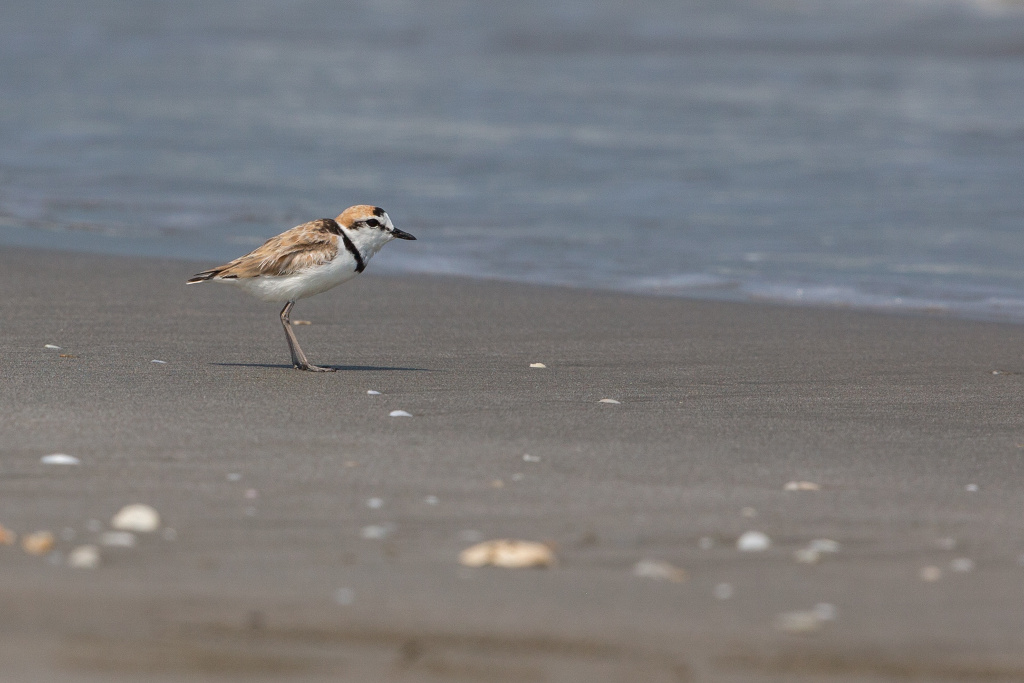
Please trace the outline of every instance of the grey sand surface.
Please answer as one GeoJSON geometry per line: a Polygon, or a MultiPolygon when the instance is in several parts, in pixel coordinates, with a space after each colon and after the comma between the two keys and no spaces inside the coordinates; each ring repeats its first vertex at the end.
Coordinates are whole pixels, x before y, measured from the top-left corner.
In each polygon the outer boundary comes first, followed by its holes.
{"type": "Polygon", "coordinates": [[[362,278],[296,306],[297,333],[312,362],[340,367],[336,374],[292,371],[276,310],[226,286],[182,284],[206,264],[7,249],[0,251],[4,311],[0,337],[0,525],[21,533],[47,528],[58,535],[56,554],[40,558],[0,545],[0,651],[9,681],[286,679],[290,680],[539,681],[832,680],[1024,680],[1024,594],[1021,389],[1024,382],[1024,328],[999,324],[654,298],[430,277],[362,278]],[[92,571],[61,566],[72,547],[93,541],[122,504],[153,504],[176,536],[141,535],[135,548],[102,548],[102,565],[92,571]],[[561,562],[547,571],[460,568],[457,554],[476,540],[503,536],[550,542],[561,562]],[[836,618],[805,635],[778,629],[778,614],[834,604],[836,618]],[[635,577],[632,566],[643,558],[669,561],[689,573],[681,583],[635,577]],[[834,539],[842,548],[815,564],[797,563],[792,554],[815,538],[834,539]],[[774,541],[764,553],[739,553],[735,539],[753,528],[774,541]],[[81,458],[81,466],[45,466],[39,457],[59,451],[81,458]],[[820,491],[784,491],[795,479],[817,482],[820,491]],[[940,567],[939,581],[922,581],[921,569],[940,567]],[[974,561],[970,572],[950,568],[958,557],[974,561]],[[729,600],[715,597],[724,582],[734,590],[729,600]]]}

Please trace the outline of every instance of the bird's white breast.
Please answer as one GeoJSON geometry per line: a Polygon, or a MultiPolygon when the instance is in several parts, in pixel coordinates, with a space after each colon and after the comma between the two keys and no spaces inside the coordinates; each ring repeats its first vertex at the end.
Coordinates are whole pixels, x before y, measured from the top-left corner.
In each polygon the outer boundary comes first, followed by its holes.
{"type": "Polygon", "coordinates": [[[277,276],[267,275],[251,278],[225,279],[220,281],[236,284],[258,298],[270,302],[280,302],[293,301],[315,295],[326,291],[357,276],[356,261],[350,253],[342,248],[334,259],[328,263],[312,267],[293,274],[277,276]]]}

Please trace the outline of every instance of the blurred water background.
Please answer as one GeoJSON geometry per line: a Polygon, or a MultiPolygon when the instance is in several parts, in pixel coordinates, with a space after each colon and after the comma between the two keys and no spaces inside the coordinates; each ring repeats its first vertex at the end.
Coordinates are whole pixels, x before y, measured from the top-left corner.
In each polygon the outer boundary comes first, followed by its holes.
{"type": "Polygon", "coordinates": [[[439,273],[674,295],[945,312],[952,315],[1024,321],[1024,5],[1018,0],[646,0],[634,2],[414,0],[78,1],[0,2],[0,243],[111,253],[187,257],[215,264],[244,252],[285,228],[360,203],[378,204],[421,241],[384,249],[372,271],[439,273]]]}

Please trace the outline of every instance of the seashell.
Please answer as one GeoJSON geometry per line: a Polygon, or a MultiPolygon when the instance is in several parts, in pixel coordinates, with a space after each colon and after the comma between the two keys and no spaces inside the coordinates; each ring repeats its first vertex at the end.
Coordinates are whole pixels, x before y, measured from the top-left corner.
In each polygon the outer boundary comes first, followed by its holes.
{"type": "Polygon", "coordinates": [[[149,505],[141,504],[132,504],[124,507],[112,518],[111,525],[114,529],[146,533],[154,531],[160,527],[160,517],[157,511],[149,505]]]}
{"type": "Polygon", "coordinates": [[[557,563],[551,548],[544,544],[530,541],[511,539],[495,539],[476,544],[462,551],[459,556],[460,564],[470,567],[481,567],[489,565],[497,567],[514,568],[550,567],[557,563]]]}

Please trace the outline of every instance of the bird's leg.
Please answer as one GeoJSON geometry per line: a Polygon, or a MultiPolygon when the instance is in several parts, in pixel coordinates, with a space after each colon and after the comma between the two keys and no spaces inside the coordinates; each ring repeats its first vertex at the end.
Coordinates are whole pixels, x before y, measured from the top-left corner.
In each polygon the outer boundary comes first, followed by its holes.
{"type": "Polygon", "coordinates": [[[296,301],[288,301],[280,313],[281,321],[285,332],[291,355],[293,366],[297,369],[308,371],[323,372],[334,372],[335,368],[315,366],[309,363],[299,344],[297,339],[291,327],[290,314],[291,309],[294,305],[296,301]]]}

